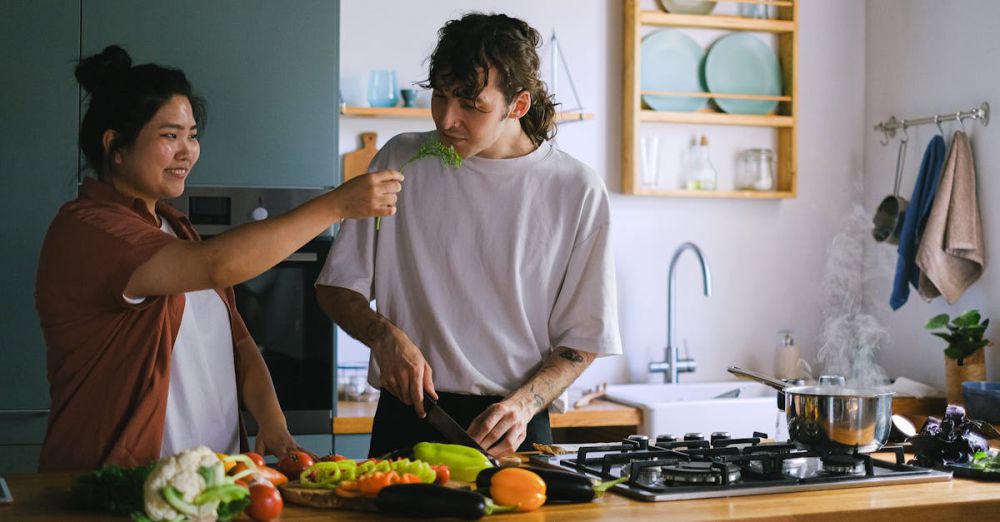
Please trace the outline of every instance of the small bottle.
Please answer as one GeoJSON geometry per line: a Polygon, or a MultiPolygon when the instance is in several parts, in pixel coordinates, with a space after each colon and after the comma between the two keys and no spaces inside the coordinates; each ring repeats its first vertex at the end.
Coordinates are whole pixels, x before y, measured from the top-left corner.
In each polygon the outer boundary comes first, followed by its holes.
{"type": "Polygon", "coordinates": [[[800,350],[794,343],[790,330],[782,330],[778,332],[780,337],[780,342],[776,349],[774,373],[778,379],[796,379],[800,377],[798,362],[800,358],[800,350]]]}
{"type": "Polygon", "coordinates": [[[691,190],[716,190],[718,175],[711,162],[709,152],[707,136],[702,135],[700,140],[694,148],[690,169],[687,174],[686,179],[685,188],[691,190]]]}

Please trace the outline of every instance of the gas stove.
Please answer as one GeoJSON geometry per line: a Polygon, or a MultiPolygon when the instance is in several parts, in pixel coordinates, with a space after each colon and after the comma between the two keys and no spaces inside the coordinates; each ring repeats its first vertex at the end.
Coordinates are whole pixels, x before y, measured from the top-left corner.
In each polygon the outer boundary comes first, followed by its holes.
{"type": "Polygon", "coordinates": [[[562,455],[533,455],[533,463],[571,469],[603,481],[628,476],[628,481],[613,487],[612,491],[640,500],[659,501],[752,495],[950,480],[952,474],[904,464],[904,447],[888,446],[879,451],[894,453],[895,462],[878,459],[865,454],[821,455],[793,443],[767,442],[765,434],[757,433],[748,438],[733,438],[726,432],[716,432],[707,439],[701,434],[690,433],[682,437],[663,435],[652,441],[644,435],[631,436],[619,443],[603,444],[560,445],[573,451],[562,455]]]}

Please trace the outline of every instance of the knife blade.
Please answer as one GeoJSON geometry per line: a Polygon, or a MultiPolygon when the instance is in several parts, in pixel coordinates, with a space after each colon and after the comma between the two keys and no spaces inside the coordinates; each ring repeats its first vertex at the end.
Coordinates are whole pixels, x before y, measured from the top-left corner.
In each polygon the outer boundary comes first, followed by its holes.
{"type": "Polygon", "coordinates": [[[423,402],[426,415],[426,420],[436,429],[441,433],[448,442],[474,448],[478,450],[489,457],[492,463],[493,459],[465,430],[425,392],[423,402]]]}

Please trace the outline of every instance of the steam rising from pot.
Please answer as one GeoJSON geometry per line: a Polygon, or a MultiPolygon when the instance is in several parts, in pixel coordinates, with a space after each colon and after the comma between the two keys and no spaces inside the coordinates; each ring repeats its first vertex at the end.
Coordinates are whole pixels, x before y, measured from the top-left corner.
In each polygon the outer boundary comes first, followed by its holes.
{"type": "Polygon", "coordinates": [[[863,312],[862,305],[865,286],[865,244],[870,241],[870,221],[863,207],[856,204],[849,213],[843,230],[835,236],[829,248],[823,277],[824,321],[820,336],[819,362],[823,365],[823,373],[843,375],[846,379],[848,388],[872,388],[890,383],[885,371],[876,361],[876,352],[888,339],[887,332],[874,316],[863,312]]]}

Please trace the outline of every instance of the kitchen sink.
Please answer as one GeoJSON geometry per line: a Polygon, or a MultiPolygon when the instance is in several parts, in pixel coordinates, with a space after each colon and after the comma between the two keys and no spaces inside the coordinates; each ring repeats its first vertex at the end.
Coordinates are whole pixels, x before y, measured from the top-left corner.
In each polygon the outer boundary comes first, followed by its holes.
{"type": "Polygon", "coordinates": [[[606,399],[643,409],[643,417],[639,433],[652,437],[669,434],[680,436],[694,432],[701,433],[707,438],[714,432],[728,431],[734,438],[749,437],[755,431],[765,433],[772,437],[786,433],[784,412],[777,409],[776,391],[764,385],[747,381],[666,384],[634,384],[608,385],[606,399]]]}

